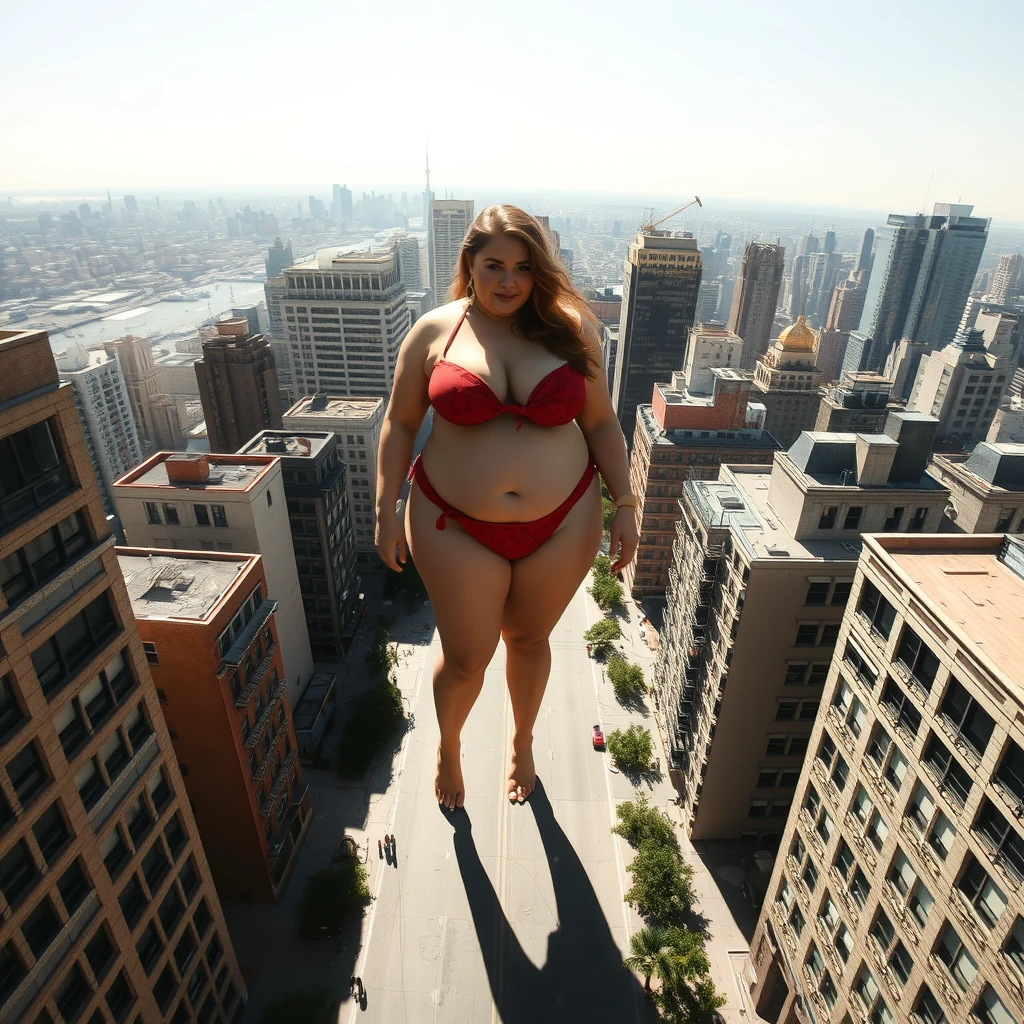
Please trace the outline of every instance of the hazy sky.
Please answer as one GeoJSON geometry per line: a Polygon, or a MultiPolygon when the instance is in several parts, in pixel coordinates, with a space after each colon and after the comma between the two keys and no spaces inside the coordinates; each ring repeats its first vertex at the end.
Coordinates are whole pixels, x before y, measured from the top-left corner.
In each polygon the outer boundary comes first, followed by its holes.
{"type": "Polygon", "coordinates": [[[1024,134],[1020,130],[1024,4],[1017,0],[860,0],[841,4],[803,0],[643,0],[552,0],[511,3],[387,0],[381,3],[183,0],[168,5],[138,0],[54,1],[1,5],[0,26],[8,91],[0,112],[0,192],[94,188],[145,190],[177,186],[280,186],[338,180],[360,189],[402,182],[421,188],[424,141],[429,136],[433,189],[467,195],[473,187],[595,190],[685,197],[690,194],[907,212],[936,201],[971,201],[978,215],[1024,223],[1024,134]]]}

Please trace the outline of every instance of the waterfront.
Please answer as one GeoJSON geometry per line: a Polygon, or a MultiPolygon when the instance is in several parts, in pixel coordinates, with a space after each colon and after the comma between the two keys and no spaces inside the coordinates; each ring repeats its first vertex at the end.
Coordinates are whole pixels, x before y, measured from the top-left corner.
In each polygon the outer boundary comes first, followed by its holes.
{"type": "Polygon", "coordinates": [[[252,305],[264,300],[263,284],[250,281],[221,281],[194,285],[184,290],[209,291],[210,297],[187,302],[147,299],[141,299],[137,306],[58,332],[51,332],[51,344],[56,351],[63,350],[72,340],[89,348],[128,334],[144,337],[156,342],[174,335],[183,337],[185,332],[198,329],[204,322],[215,319],[234,307],[252,305]]]}

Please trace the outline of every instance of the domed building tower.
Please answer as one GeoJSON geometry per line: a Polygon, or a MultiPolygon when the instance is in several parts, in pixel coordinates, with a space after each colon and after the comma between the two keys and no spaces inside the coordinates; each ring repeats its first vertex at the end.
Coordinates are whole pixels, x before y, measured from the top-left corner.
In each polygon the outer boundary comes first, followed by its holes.
{"type": "Polygon", "coordinates": [[[813,430],[820,400],[819,388],[823,375],[816,367],[814,357],[816,335],[801,314],[794,324],[783,330],[776,342],[757,360],[750,400],[763,402],[767,411],[766,426],[783,448],[788,449],[804,430],[813,430]]]}

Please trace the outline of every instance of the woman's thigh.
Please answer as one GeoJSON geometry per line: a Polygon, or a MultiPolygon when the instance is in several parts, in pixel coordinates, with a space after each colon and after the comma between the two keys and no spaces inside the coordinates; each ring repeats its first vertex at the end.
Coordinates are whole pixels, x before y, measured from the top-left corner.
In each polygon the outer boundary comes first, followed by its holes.
{"type": "Polygon", "coordinates": [[[511,579],[511,563],[495,554],[449,520],[442,531],[435,528],[440,511],[413,482],[407,503],[406,526],[410,552],[430,598],[446,661],[469,671],[485,668],[492,657],[500,636],[502,618],[511,579]]]}
{"type": "Polygon", "coordinates": [[[596,475],[589,488],[567,515],[554,535],[531,554],[512,563],[512,576],[502,620],[502,632],[507,642],[517,640],[535,642],[548,637],[591,567],[600,547],[602,529],[599,479],[596,475]]]}

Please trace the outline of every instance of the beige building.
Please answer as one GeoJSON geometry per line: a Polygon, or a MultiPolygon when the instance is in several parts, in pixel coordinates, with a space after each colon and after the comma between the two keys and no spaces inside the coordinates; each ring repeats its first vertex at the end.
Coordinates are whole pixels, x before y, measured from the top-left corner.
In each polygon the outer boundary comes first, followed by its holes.
{"type": "Polygon", "coordinates": [[[1024,743],[1021,653],[1024,648],[1024,552],[1016,538],[867,536],[822,701],[828,711],[818,716],[752,946],[746,979],[760,1019],[771,1022],[888,1022],[1009,1024],[1024,1017],[1024,837],[1019,813],[1024,799],[1024,743]]]}
{"type": "Polygon", "coordinates": [[[150,343],[147,339],[129,335],[103,344],[104,349],[118,360],[128,393],[137,430],[143,442],[143,449],[148,448],[145,442],[156,443],[151,407],[152,400],[160,391],[150,343]]]}
{"type": "Polygon", "coordinates": [[[812,428],[816,420],[819,403],[819,386],[823,378],[814,363],[815,333],[807,324],[803,316],[798,316],[797,321],[781,332],[778,338],[757,361],[754,374],[754,385],[750,398],[764,405],[767,413],[767,425],[783,448],[787,448],[794,443],[801,433],[812,428]]]}
{"type": "Polygon", "coordinates": [[[0,857],[0,1021],[240,1021],[246,993],[148,665],[121,575],[69,384],[61,385],[46,332],[0,332],[0,605],[0,857]]]}
{"type": "Polygon", "coordinates": [[[950,504],[943,530],[960,533],[1024,533],[1024,444],[980,442],[971,454],[935,454],[929,469],[931,475],[950,491],[950,504]]]}
{"type": "Polygon", "coordinates": [[[739,369],[744,343],[743,339],[718,322],[697,324],[691,331],[688,344],[684,371],[688,391],[694,395],[711,395],[715,388],[714,368],[739,369]]]}
{"type": "Polygon", "coordinates": [[[114,497],[128,544],[139,548],[226,551],[261,554],[270,598],[278,605],[276,612],[289,704],[294,708],[314,670],[289,522],[280,457],[265,455],[211,455],[159,452],[114,483],[114,497]]]}
{"type": "Polygon", "coordinates": [[[925,472],[935,426],[934,420],[894,412],[883,435],[804,433],[789,452],[776,453],[774,466],[722,466],[718,481],[688,481],[684,488],[654,678],[654,690],[684,816],[693,839],[743,839],[772,850],[780,838],[818,707],[865,532],[938,532],[949,493],[925,472]]]}
{"type": "Polygon", "coordinates": [[[474,200],[431,200],[429,210],[431,237],[431,250],[430,285],[433,290],[437,305],[442,305],[448,301],[449,288],[456,269],[463,241],[474,218],[474,200]]]}
{"type": "Polygon", "coordinates": [[[301,399],[283,415],[284,430],[313,431],[331,431],[338,437],[338,454],[346,462],[348,470],[346,479],[348,506],[351,512],[359,569],[363,570],[380,565],[374,545],[376,494],[376,462],[385,407],[383,398],[352,398],[331,394],[320,394],[301,399]]]}
{"type": "Polygon", "coordinates": [[[840,381],[829,384],[822,388],[814,430],[824,432],[878,433],[882,431],[890,411],[898,410],[902,404],[891,399],[894,384],[881,375],[869,372],[844,372],[840,381]]]}

